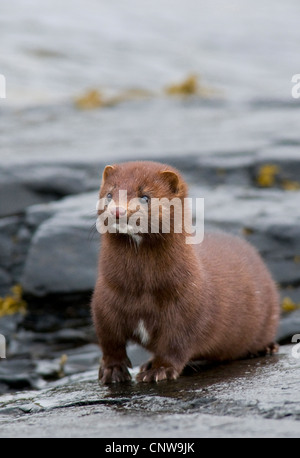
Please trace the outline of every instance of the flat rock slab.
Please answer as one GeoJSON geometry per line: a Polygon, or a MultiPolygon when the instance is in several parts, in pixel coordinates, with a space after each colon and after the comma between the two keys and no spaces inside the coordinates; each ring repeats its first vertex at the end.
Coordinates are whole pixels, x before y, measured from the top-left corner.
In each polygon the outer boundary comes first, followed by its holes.
{"type": "MultiPolygon", "coordinates": [[[[42,390],[3,395],[0,399],[1,403],[0,416],[0,437],[103,437],[107,438],[162,437],[174,438],[185,437],[300,437],[300,392],[298,388],[300,369],[297,346],[281,346],[279,354],[272,356],[245,360],[219,365],[201,365],[196,372],[192,370],[174,382],[161,382],[157,384],[138,384],[134,381],[127,384],[107,386],[98,386],[96,370],[64,378],[58,382],[50,383],[42,390]]],[[[132,376],[136,375],[138,368],[132,369],[132,376]]]]}

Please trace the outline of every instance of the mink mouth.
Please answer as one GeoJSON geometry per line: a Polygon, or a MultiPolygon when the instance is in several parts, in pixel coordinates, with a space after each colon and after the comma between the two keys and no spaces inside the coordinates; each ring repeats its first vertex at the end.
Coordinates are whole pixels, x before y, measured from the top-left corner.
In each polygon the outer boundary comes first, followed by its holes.
{"type": "Polygon", "coordinates": [[[136,235],[140,235],[143,233],[141,232],[136,230],[132,225],[128,224],[128,222],[125,223],[125,222],[120,223],[117,219],[116,222],[112,224],[112,228],[117,231],[115,232],[119,234],[136,235]]]}

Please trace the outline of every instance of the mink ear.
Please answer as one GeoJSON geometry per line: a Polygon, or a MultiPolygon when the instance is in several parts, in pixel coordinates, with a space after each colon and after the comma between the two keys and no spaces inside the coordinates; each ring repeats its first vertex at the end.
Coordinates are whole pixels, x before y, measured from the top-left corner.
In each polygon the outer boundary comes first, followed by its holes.
{"type": "Polygon", "coordinates": [[[168,182],[169,185],[172,192],[176,193],[178,192],[179,184],[179,178],[177,174],[175,172],[171,171],[164,171],[160,172],[160,174],[165,181],[168,182]]]}
{"type": "Polygon", "coordinates": [[[115,171],[115,166],[109,165],[107,165],[104,169],[102,177],[102,181],[103,185],[109,175],[111,174],[114,169],[115,171]]]}

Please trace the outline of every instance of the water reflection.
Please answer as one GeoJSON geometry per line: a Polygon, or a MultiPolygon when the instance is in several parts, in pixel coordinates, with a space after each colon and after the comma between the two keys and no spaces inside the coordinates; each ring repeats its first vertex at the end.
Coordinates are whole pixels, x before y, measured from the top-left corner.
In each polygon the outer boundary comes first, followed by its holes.
{"type": "Polygon", "coordinates": [[[183,401],[190,401],[196,398],[205,398],[209,401],[215,400],[215,395],[224,389],[229,389],[238,382],[244,379],[250,379],[254,377],[261,376],[266,372],[272,371],[280,361],[281,357],[279,354],[269,356],[222,363],[213,363],[201,362],[196,365],[186,367],[181,377],[175,381],[164,381],[157,383],[138,383],[134,380],[123,384],[114,384],[101,387],[101,391],[105,389],[105,397],[123,397],[130,398],[137,401],[143,397],[171,398],[183,401]]]}

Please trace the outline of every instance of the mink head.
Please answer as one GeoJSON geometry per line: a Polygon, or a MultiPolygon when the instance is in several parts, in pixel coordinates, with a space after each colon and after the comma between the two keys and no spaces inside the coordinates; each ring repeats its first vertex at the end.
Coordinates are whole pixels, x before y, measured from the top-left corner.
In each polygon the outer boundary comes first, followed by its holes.
{"type": "Polygon", "coordinates": [[[184,199],[187,195],[187,186],[177,170],[170,166],[154,162],[130,162],[106,166],[103,172],[98,209],[98,213],[102,223],[102,232],[122,233],[139,237],[132,237],[137,240],[145,234],[152,234],[174,232],[175,223],[182,224],[183,217],[184,199]]]}

